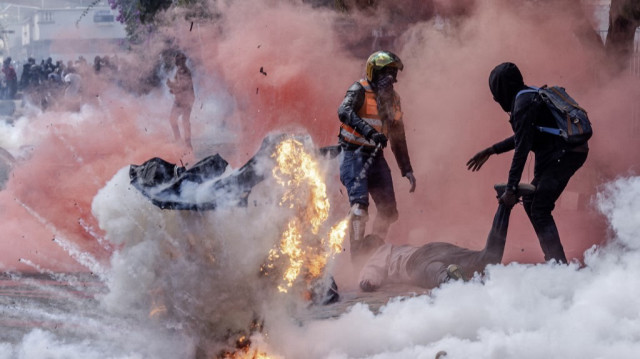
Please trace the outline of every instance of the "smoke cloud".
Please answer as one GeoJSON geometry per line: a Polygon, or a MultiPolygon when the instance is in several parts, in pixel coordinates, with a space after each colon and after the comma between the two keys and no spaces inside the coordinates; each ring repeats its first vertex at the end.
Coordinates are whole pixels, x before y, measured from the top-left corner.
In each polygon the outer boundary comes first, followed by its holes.
{"type": "MultiPolygon", "coordinates": [[[[31,109],[0,136],[1,145],[19,159],[0,198],[4,239],[0,266],[4,270],[53,271],[90,270],[104,278],[108,291],[98,305],[80,313],[100,312],[94,330],[126,327],[133,331],[147,321],[155,292],[169,293],[166,305],[181,312],[170,314],[180,323],[197,323],[186,331],[194,337],[176,339],[181,348],[165,351],[168,333],[150,323],[148,341],[134,335],[66,341],[44,330],[34,330],[22,342],[0,344],[0,357],[40,358],[47,347],[32,347],[33,341],[48,345],[60,357],[126,357],[131,353],[162,358],[193,356],[202,332],[224,341],[226,334],[247,330],[259,312],[265,320],[264,337],[258,333],[251,339],[255,346],[274,355],[295,358],[432,358],[441,349],[451,358],[632,357],[637,353],[637,99],[640,94],[636,73],[612,75],[604,70],[601,44],[580,36],[589,17],[576,2],[436,1],[427,7],[423,2],[404,1],[417,9],[412,15],[403,14],[402,6],[352,11],[349,15],[295,1],[209,3],[216,21],[197,20],[193,26],[172,8],[162,20],[170,24],[141,48],[140,55],[126,59],[130,83],[125,89],[94,78],[87,80],[91,101],[73,112],[66,107],[44,112],[31,109]],[[289,298],[279,305],[263,300],[264,281],[258,281],[256,271],[280,234],[287,211],[277,206],[279,193],[273,183],[263,183],[252,194],[259,206],[198,214],[179,211],[161,211],[128,184],[127,166],[158,156],[173,163],[191,163],[218,152],[236,169],[252,157],[264,136],[273,132],[308,132],[317,147],[336,144],[339,123],[336,111],[348,87],[362,76],[375,31],[392,35],[376,39],[402,58],[405,68],[395,86],[401,96],[410,155],[419,187],[411,195],[388,149],[401,219],[393,225],[388,240],[394,243],[422,244],[438,240],[472,248],[483,247],[496,204],[492,184],[506,181],[511,155],[492,156],[480,172],[466,171],[465,162],[475,153],[511,134],[507,116],[489,94],[487,79],[492,67],[510,60],[520,67],[527,85],[561,85],[589,112],[595,131],[587,163],[572,180],[553,211],[568,258],[575,259],[569,266],[534,264],[544,260],[532,227],[521,208],[514,209],[505,252],[504,265],[490,267],[485,278],[436,288],[431,295],[393,300],[375,315],[363,303],[332,320],[292,321],[290,314],[300,309],[300,298],[289,298]],[[160,85],[152,90],[134,81],[161,63],[168,48],[186,52],[196,85],[196,100],[191,120],[194,134],[194,153],[173,142],[167,117],[173,100],[162,82],[172,73],[169,67],[156,67],[160,85]],[[69,244],[87,256],[74,255],[69,244]]],[[[334,221],[348,211],[335,162],[325,164],[334,221]]],[[[347,252],[338,256],[332,268],[339,288],[348,291],[356,288],[347,252]]],[[[531,163],[522,178],[529,182],[533,176],[531,163]]]]}

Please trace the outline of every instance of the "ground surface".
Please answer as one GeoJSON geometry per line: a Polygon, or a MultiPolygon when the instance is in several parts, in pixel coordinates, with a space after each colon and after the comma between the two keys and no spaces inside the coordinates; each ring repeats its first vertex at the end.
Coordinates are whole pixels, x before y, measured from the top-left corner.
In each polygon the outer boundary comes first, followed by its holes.
{"type": "Polygon", "coordinates": [[[352,291],[340,292],[340,300],[332,304],[321,306],[310,306],[307,311],[299,314],[301,320],[313,320],[326,319],[336,317],[348,311],[350,308],[359,303],[367,305],[372,312],[378,313],[381,307],[388,303],[392,299],[396,298],[400,300],[414,296],[426,294],[430,292],[422,288],[402,285],[385,285],[377,291],[373,292],[352,291]]]}
{"type": "Polygon", "coordinates": [[[73,327],[77,325],[77,317],[89,315],[92,308],[97,307],[97,302],[94,298],[96,294],[105,292],[106,288],[96,277],[84,273],[76,274],[39,275],[19,273],[1,273],[0,278],[0,342],[17,342],[27,333],[36,328],[42,328],[60,334],[74,333],[73,327]]]}
{"type": "MultiPolygon", "coordinates": [[[[36,328],[42,328],[65,337],[77,335],[79,323],[90,319],[104,320],[103,316],[99,314],[97,297],[108,290],[98,278],[87,273],[78,273],[74,274],[64,273],[47,275],[43,274],[3,273],[0,276],[0,342],[16,343],[27,333],[36,328]]],[[[353,306],[359,303],[365,304],[375,313],[392,298],[404,298],[429,293],[422,288],[395,285],[382,287],[379,291],[368,293],[357,291],[340,292],[340,301],[329,305],[313,305],[298,313],[298,319],[302,321],[313,320],[321,320],[336,317],[346,312],[353,306]]]]}

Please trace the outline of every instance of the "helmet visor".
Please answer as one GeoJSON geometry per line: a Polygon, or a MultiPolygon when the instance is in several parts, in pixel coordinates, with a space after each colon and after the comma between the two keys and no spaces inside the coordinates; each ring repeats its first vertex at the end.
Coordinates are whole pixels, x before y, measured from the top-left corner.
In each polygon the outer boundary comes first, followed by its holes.
{"type": "Polygon", "coordinates": [[[385,52],[379,52],[373,55],[372,55],[370,59],[370,63],[375,67],[373,68],[380,69],[386,67],[393,67],[397,68],[402,71],[403,65],[399,58],[391,53],[385,52]]]}

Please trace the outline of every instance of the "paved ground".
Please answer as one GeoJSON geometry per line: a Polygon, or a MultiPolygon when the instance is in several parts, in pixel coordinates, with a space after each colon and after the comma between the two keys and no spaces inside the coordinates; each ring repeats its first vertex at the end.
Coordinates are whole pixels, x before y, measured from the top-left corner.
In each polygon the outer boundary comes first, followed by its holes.
{"type": "MultiPolygon", "coordinates": [[[[180,343],[180,334],[187,328],[181,323],[169,321],[162,325],[156,325],[165,322],[154,320],[145,320],[141,317],[119,316],[108,313],[100,305],[98,298],[108,290],[98,278],[87,273],[74,273],[28,274],[16,272],[14,273],[0,273],[0,345],[8,343],[16,350],[23,344],[26,336],[32,334],[35,329],[40,329],[53,334],[56,341],[68,346],[65,350],[76,350],[81,353],[87,345],[95,352],[103,350],[115,357],[126,354],[134,346],[136,352],[146,353],[146,348],[135,347],[137,338],[155,338],[157,347],[157,340],[175,340],[180,343]]],[[[292,315],[301,323],[338,317],[358,303],[366,304],[375,314],[392,298],[404,298],[427,293],[424,289],[405,286],[384,286],[380,292],[366,293],[358,291],[342,291],[338,302],[330,305],[312,305],[292,315]]],[[[154,354],[141,354],[141,357],[154,357],[154,354]]],[[[219,343],[212,347],[219,349],[219,343]]]]}
{"type": "MultiPolygon", "coordinates": [[[[53,275],[14,273],[0,273],[0,340],[6,340],[10,339],[6,332],[23,333],[37,327],[63,331],[68,324],[65,319],[74,313],[80,315],[89,311],[98,304],[95,296],[104,293],[108,290],[98,278],[87,273],[58,273],[53,275]]],[[[369,293],[357,291],[341,292],[339,301],[329,305],[315,305],[308,307],[306,311],[299,313],[301,320],[320,320],[339,316],[360,302],[366,305],[375,313],[392,298],[403,298],[429,293],[425,290],[417,287],[394,285],[382,287],[380,291],[369,293]]]]}
{"type": "Polygon", "coordinates": [[[79,274],[63,273],[51,275],[15,273],[0,273],[0,341],[7,342],[17,342],[28,332],[35,328],[44,328],[56,332],[62,332],[70,331],[73,320],[68,320],[72,316],[84,315],[96,307],[97,302],[94,298],[96,294],[105,292],[105,287],[96,277],[83,273],[79,274]]]}
{"type": "Polygon", "coordinates": [[[377,291],[369,293],[358,291],[341,292],[339,301],[330,305],[320,306],[311,306],[305,311],[298,314],[298,319],[302,321],[309,320],[319,320],[337,317],[349,310],[350,308],[359,303],[367,305],[372,312],[378,313],[381,307],[388,303],[391,299],[396,298],[401,299],[430,293],[429,291],[422,288],[403,285],[385,285],[377,291]]]}

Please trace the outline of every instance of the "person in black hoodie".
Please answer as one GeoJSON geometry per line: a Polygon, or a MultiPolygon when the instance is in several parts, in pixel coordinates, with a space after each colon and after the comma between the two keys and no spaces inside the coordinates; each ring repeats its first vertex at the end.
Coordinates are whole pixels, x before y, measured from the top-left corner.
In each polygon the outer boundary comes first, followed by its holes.
{"type": "Polygon", "coordinates": [[[538,189],[534,193],[523,197],[522,202],[539,240],[546,261],[553,260],[563,263],[568,263],[552,213],[555,203],[567,185],[570,179],[586,160],[588,153],[588,143],[571,147],[559,136],[539,131],[538,126],[558,128],[550,111],[535,92],[519,92],[530,88],[524,84],[521,72],[515,64],[506,62],[495,67],[491,72],[489,78],[489,86],[495,101],[499,103],[502,109],[510,115],[509,119],[514,135],[479,152],[467,162],[468,170],[478,171],[491,155],[514,150],[514,153],[508,177],[508,187],[499,199],[499,202],[512,207],[516,202],[515,190],[520,181],[529,152],[535,153],[534,178],[531,183],[538,189]]]}

